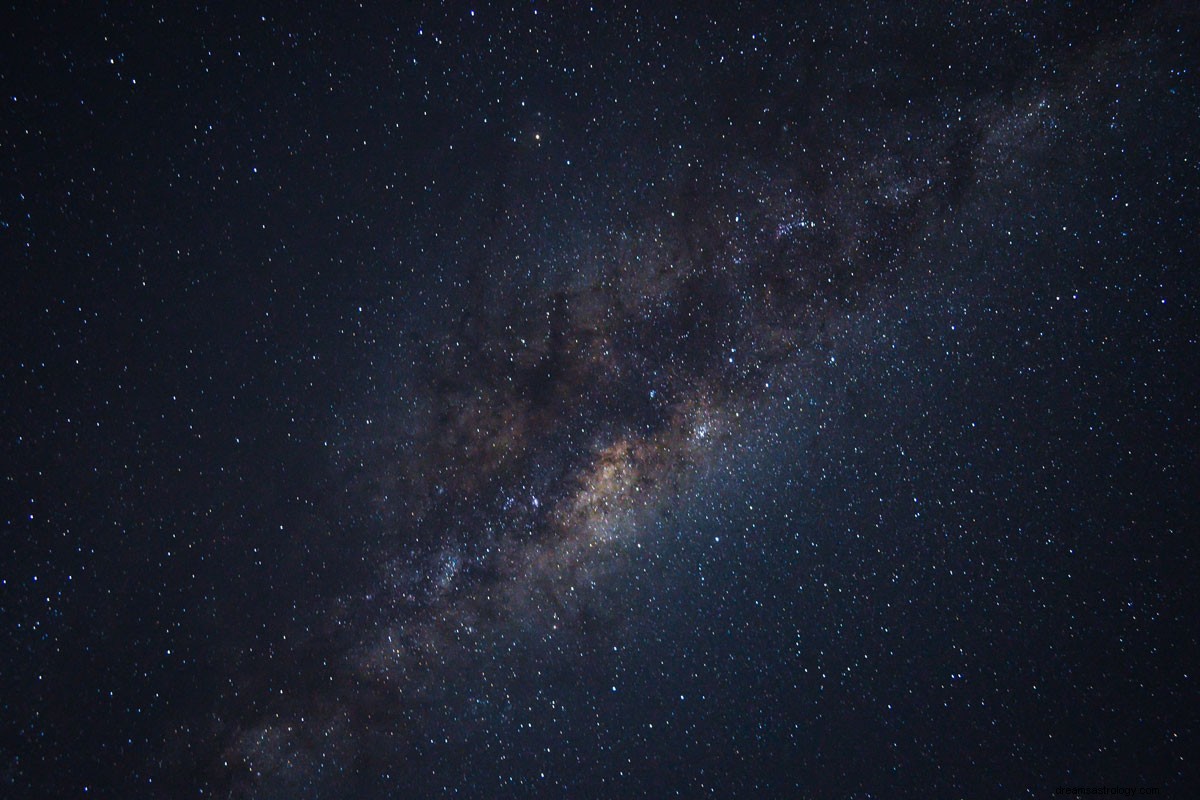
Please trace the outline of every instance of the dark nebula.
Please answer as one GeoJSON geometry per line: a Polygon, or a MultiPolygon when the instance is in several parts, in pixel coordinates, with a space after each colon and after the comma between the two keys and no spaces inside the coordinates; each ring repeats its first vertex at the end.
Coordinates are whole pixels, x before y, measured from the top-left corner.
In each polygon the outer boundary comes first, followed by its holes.
{"type": "Polygon", "coordinates": [[[1195,787],[1197,636],[1188,598],[1195,569],[1197,269],[1198,19],[1181,4],[764,6],[735,3],[723,8],[439,5],[330,11],[32,10],[7,26],[0,227],[10,278],[4,309],[5,535],[0,590],[5,637],[1,787],[12,796],[312,798],[1050,796],[1058,786],[1159,787],[1165,795],[1195,787]]]}

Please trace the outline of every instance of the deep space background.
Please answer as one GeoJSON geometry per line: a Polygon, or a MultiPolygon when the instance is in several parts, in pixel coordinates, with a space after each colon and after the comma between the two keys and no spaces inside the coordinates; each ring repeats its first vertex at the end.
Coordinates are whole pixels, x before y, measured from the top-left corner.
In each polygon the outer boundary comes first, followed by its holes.
{"type": "Polygon", "coordinates": [[[7,797],[1048,797],[1061,785],[1153,786],[1181,798],[1197,788],[1197,306],[1200,218],[1200,22],[1188,3],[557,3],[348,5],[27,4],[2,11],[0,30],[0,795],[7,797]]]}

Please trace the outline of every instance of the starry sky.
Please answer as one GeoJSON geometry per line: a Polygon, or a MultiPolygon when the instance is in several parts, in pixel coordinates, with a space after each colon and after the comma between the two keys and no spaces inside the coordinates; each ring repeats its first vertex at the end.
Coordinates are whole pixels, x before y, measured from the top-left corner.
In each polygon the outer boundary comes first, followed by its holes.
{"type": "Polygon", "coordinates": [[[0,11],[0,465],[0,793],[7,797],[241,798],[1050,797],[1058,786],[1147,786],[1181,798],[1196,786],[1198,637],[1196,628],[1200,139],[1200,19],[1183,3],[523,3],[502,7],[454,2],[273,8],[140,3],[0,11]]]}

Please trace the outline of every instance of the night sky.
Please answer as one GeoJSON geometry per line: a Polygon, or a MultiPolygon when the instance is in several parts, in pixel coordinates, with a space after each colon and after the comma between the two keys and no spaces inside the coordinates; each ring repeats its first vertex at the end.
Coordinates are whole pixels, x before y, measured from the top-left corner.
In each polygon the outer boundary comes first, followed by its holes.
{"type": "Polygon", "coordinates": [[[0,14],[0,788],[2,797],[225,798],[1052,797],[1056,786],[1160,787],[1165,796],[1195,796],[1199,720],[1196,604],[1200,379],[1200,21],[1187,2],[760,4],[404,4],[276,9],[35,3],[0,14]]]}

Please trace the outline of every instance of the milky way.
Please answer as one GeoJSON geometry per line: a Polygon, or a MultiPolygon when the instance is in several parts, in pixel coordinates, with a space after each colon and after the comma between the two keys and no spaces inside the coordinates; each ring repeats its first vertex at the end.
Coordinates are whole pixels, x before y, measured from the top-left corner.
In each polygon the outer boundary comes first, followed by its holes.
{"type": "Polygon", "coordinates": [[[275,798],[985,796],[1050,795],[1056,786],[1189,786],[1197,638],[1185,608],[1194,562],[1195,359],[1196,19],[1177,4],[939,5],[599,9],[536,4],[507,9],[417,4],[401,9],[130,18],[107,12],[82,27],[47,10],[11,36],[21,69],[0,62],[15,123],[2,123],[0,234],[19,244],[4,358],[8,526],[0,607],[12,644],[0,674],[0,709],[15,722],[0,743],[0,787],[42,796],[275,798]]]}

